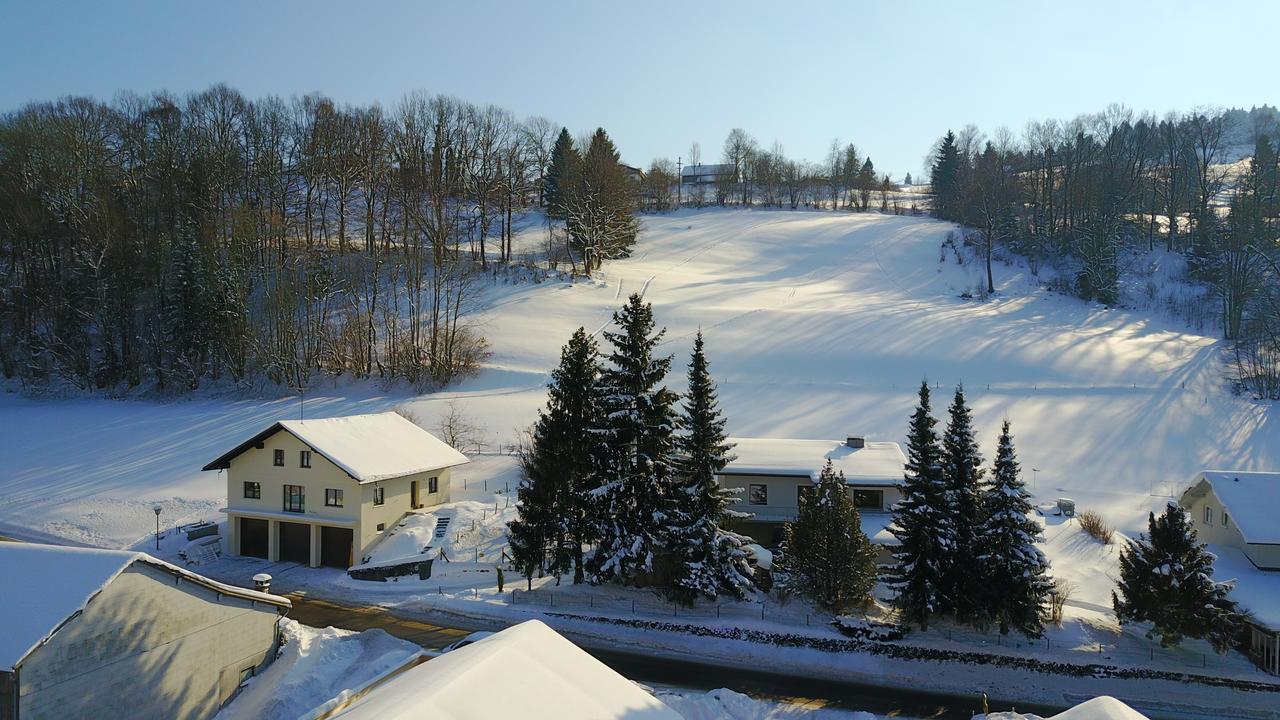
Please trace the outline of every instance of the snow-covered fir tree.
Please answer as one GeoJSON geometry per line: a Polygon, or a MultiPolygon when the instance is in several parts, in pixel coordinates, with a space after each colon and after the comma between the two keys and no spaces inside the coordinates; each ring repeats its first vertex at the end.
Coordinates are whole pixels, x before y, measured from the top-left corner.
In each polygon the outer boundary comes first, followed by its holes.
{"type": "Polygon", "coordinates": [[[595,436],[589,431],[599,423],[599,406],[595,391],[599,368],[595,340],[580,326],[562,350],[559,366],[551,373],[546,409],[541,411],[530,435],[530,444],[522,460],[523,479],[518,494],[518,524],[513,522],[509,531],[513,541],[529,547],[535,537],[543,537],[548,555],[545,569],[557,575],[573,570],[575,584],[584,581],[583,545],[593,539],[593,527],[588,514],[589,493],[591,489],[595,436]]]}
{"type": "Polygon", "coordinates": [[[935,428],[936,420],[930,415],[930,392],[927,382],[922,382],[919,392],[919,403],[910,420],[905,477],[901,485],[902,499],[894,508],[890,530],[900,543],[894,551],[894,564],[886,576],[886,584],[896,592],[895,603],[904,622],[917,624],[926,630],[931,616],[949,605],[943,593],[943,563],[954,547],[954,533],[947,507],[947,489],[941,466],[942,454],[935,428]]]}
{"type": "Polygon", "coordinates": [[[744,546],[753,541],[721,527],[730,517],[747,517],[746,513],[731,510],[735,494],[721,487],[715,477],[734,457],[725,432],[726,421],[718,405],[716,386],[710,373],[700,330],[696,336],[688,374],[688,391],[684,398],[680,420],[682,430],[676,440],[678,485],[673,497],[675,507],[669,542],[674,556],[673,594],[688,601],[699,595],[714,598],[723,590],[739,598],[754,588],[753,575],[744,546]]]}
{"type": "Polygon", "coordinates": [[[1022,479],[1011,434],[1009,421],[1005,419],[1001,430],[990,483],[985,486],[981,500],[982,523],[977,532],[977,575],[981,583],[978,590],[980,601],[976,619],[984,623],[995,623],[1003,635],[1014,629],[1030,637],[1039,637],[1043,631],[1043,612],[1052,584],[1048,575],[1049,563],[1037,544],[1042,540],[1041,527],[1030,515],[1032,507],[1022,479]]]}
{"type": "Polygon", "coordinates": [[[517,518],[508,523],[507,536],[513,567],[526,578],[530,590],[534,574],[540,575],[545,570],[547,551],[550,541],[549,534],[553,532],[558,520],[554,515],[551,483],[547,482],[548,474],[540,467],[532,452],[526,451],[521,458],[522,477],[517,488],[517,518]]]}
{"type": "Polygon", "coordinates": [[[1186,511],[1175,503],[1169,503],[1160,517],[1150,514],[1148,532],[1129,542],[1120,555],[1120,579],[1112,596],[1115,613],[1121,623],[1140,622],[1152,624],[1146,637],[1158,637],[1163,647],[1176,646],[1184,637],[1205,638],[1221,653],[1231,648],[1239,638],[1245,618],[1228,595],[1233,584],[1213,581],[1213,557],[1199,541],[1186,511]]]}
{"type": "Polygon", "coordinates": [[[981,596],[981,570],[978,564],[977,532],[980,521],[980,494],[983,475],[982,458],[975,435],[971,412],[966,403],[962,385],[958,385],[949,410],[949,420],[942,442],[942,471],[947,484],[946,509],[953,529],[955,541],[943,558],[943,593],[948,602],[946,608],[961,622],[972,622],[980,608],[981,596]]]}
{"type": "Polygon", "coordinates": [[[828,459],[812,492],[802,494],[797,519],[784,527],[783,564],[789,575],[788,585],[832,612],[842,612],[850,608],[865,606],[870,600],[876,581],[876,549],[862,530],[858,511],[847,489],[843,473],[836,472],[828,459]]]}
{"type": "Polygon", "coordinates": [[[633,294],[626,305],[612,316],[618,331],[605,331],[604,336],[612,347],[596,388],[602,421],[591,431],[597,438],[594,471],[597,483],[591,508],[599,540],[588,567],[597,581],[648,582],[672,519],[673,463],[676,394],[662,385],[672,359],[653,354],[665,331],[655,331],[651,306],[638,294],[633,294]]]}

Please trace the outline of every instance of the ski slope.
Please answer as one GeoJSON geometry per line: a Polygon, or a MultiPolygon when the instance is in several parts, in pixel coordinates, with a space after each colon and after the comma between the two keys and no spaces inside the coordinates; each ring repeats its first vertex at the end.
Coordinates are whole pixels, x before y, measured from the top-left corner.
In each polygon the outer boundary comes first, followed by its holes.
{"type": "MultiPolygon", "coordinates": [[[[702,327],[732,435],[784,438],[840,438],[849,433],[902,442],[921,378],[937,384],[933,410],[941,418],[956,383],[964,382],[986,455],[992,455],[1000,420],[1011,418],[1021,462],[1038,501],[1069,496],[1131,535],[1144,527],[1147,511],[1158,508],[1200,468],[1279,469],[1280,438],[1275,407],[1229,395],[1220,344],[1172,318],[1102,307],[1040,289],[1023,268],[996,264],[998,294],[984,304],[959,297],[980,283],[981,264],[960,265],[940,248],[952,225],[925,218],[819,212],[709,209],[646,217],[633,258],[608,263],[600,277],[582,282],[493,283],[480,325],[494,352],[481,374],[443,392],[417,397],[367,386],[314,389],[306,402],[308,417],[377,411],[406,404],[428,428],[454,404],[483,427],[486,447],[514,441],[517,430],[533,421],[561,346],[578,325],[598,333],[630,293],[642,292],[668,330],[662,349],[676,356],[669,384],[680,390],[694,332],[702,327]]],[[[128,546],[153,528],[152,502],[160,500],[165,524],[217,515],[224,502],[224,479],[199,467],[271,420],[298,416],[298,399],[254,400],[207,397],[167,403],[89,399],[39,401],[0,395],[0,533],[58,537],[97,545],[128,546]]],[[[541,242],[537,229],[525,241],[541,242]]]]}

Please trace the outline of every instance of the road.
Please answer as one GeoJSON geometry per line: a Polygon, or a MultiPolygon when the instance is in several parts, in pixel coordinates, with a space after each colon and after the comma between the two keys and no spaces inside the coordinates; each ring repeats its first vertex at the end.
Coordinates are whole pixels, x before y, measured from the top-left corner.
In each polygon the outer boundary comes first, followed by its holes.
{"type": "MultiPolygon", "coordinates": [[[[828,681],[764,671],[751,671],[688,660],[676,660],[590,647],[583,648],[622,675],[640,683],[706,691],[724,687],[754,697],[789,701],[815,708],[823,707],[867,711],[890,717],[967,719],[980,710],[981,698],[915,691],[907,692],[860,683],[828,681]]],[[[358,631],[377,628],[431,650],[438,650],[473,630],[435,625],[391,612],[383,608],[351,605],[295,592],[285,594],[294,604],[289,616],[306,625],[317,627],[331,626],[358,631]]],[[[1062,709],[1019,704],[1019,710],[1049,715],[1062,709]]]]}

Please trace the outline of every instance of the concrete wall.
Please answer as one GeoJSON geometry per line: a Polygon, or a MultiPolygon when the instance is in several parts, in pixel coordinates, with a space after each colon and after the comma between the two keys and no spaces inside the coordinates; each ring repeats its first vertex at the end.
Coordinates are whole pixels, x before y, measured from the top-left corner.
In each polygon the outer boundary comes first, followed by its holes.
{"type": "Polygon", "coordinates": [[[242,669],[260,667],[274,657],[278,616],[277,607],[225,596],[219,601],[213,591],[142,563],[135,563],[108,585],[81,614],[68,622],[47,644],[34,652],[19,670],[20,718],[28,720],[80,717],[115,718],[174,718],[182,720],[211,717],[237,690],[242,669]]]}

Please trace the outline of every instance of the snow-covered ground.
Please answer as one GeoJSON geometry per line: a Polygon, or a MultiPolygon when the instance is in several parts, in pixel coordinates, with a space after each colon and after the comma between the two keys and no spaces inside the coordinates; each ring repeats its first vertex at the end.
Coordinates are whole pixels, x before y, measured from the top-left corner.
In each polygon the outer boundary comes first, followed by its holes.
{"type": "Polygon", "coordinates": [[[286,618],[280,622],[285,643],[280,656],[260,675],[252,679],[236,698],[216,716],[217,720],[294,720],[308,717],[349,697],[371,683],[410,662],[423,651],[418,646],[377,629],[355,632],[332,628],[311,628],[286,618]]]}
{"type": "MultiPolygon", "coordinates": [[[[939,384],[936,412],[941,413],[954,383],[964,381],[988,455],[1001,418],[1011,418],[1021,459],[1041,500],[1068,495],[1130,534],[1199,468],[1280,468],[1280,431],[1275,408],[1229,395],[1219,343],[1158,312],[1107,309],[1041,289],[1023,268],[996,265],[1000,294],[984,304],[958,298],[981,278],[977,265],[960,266],[939,247],[953,226],[926,218],[837,213],[709,209],[646,217],[634,258],[608,263],[602,276],[589,282],[495,283],[481,325],[494,351],[482,374],[444,392],[418,397],[366,387],[315,388],[307,400],[308,417],[387,409],[406,403],[430,428],[453,402],[482,426],[487,446],[511,442],[544,400],[544,384],[561,346],[578,325],[599,331],[630,292],[644,292],[668,332],[663,349],[677,356],[671,384],[679,388],[694,331],[702,327],[733,435],[824,439],[858,432],[871,439],[902,440],[919,379],[939,384]]],[[[151,502],[161,501],[165,524],[216,514],[224,499],[221,479],[198,471],[202,464],[274,419],[297,416],[296,397],[267,401],[207,397],[164,403],[86,399],[40,401],[0,396],[0,464],[0,528],[109,546],[127,546],[152,528],[151,502]]]]}

